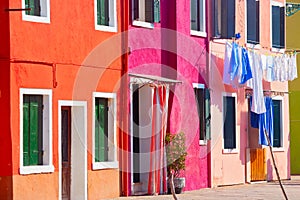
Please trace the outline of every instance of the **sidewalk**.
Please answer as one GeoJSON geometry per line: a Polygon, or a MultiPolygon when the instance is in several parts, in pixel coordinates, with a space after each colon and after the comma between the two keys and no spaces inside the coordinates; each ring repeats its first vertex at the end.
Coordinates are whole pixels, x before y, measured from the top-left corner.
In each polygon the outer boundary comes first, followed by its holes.
{"type": "MultiPolygon", "coordinates": [[[[195,200],[199,199],[204,200],[214,200],[218,199],[227,200],[243,199],[256,200],[262,200],[266,199],[275,200],[283,200],[284,198],[280,186],[278,182],[264,182],[262,183],[248,184],[240,185],[219,187],[210,189],[211,188],[194,191],[188,191],[178,195],[178,200],[195,200]]],[[[283,183],[285,190],[289,200],[296,200],[300,199],[300,176],[292,176],[291,180],[284,180],[283,183]]],[[[116,198],[113,200],[145,200],[143,199],[173,200],[172,195],[161,195],[157,196],[146,196],[126,197],[122,197],[116,198]]]]}

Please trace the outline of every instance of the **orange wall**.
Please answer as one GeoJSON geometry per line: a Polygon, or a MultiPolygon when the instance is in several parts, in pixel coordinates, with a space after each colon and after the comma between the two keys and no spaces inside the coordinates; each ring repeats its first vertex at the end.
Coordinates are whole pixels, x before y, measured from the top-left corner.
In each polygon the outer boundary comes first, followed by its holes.
{"type": "MultiPolygon", "coordinates": [[[[36,199],[39,194],[45,196],[49,193],[49,199],[57,198],[58,192],[58,147],[57,143],[58,139],[58,100],[80,100],[87,101],[88,105],[88,165],[89,175],[97,174],[101,174],[111,182],[111,187],[105,195],[112,197],[119,196],[119,174],[110,172],[109,170],[91,171],[92,159],[91,160],[92,138],[92,92],[118,92],[118,84],[121,74],[121,62],[120,58],[121,54],[120,41],[119,37],[113,37],[120,33],[116,33],[104,32],[95,30],[94,19],[94,0],[83,1],[75,0],[51,0],[50,11],[50,24],[23,21],[21,12],[10,12],[10,59],[21,61],[17,63],[11,63],[10,72],[6,72],[7,77],[10,77],[10,95],[11,131],[6,130],[12,139],[12,174],[14,175],[13,182],[14,199],[20,199],[20,195],[24,193],[29,194],[28,199],[36,199]],[[20,88],[29,88],[52,89],[53,98],[52,102],[53,158],[53,164],[55,168],[55,173],[36,175],[19,175],[19,160],[20,156],[19,146],[20,142],[19,91],[20,88]],[[41,184],[41,187],[34,189],[34,193],[30,192],[38,182],[53,182],[46,187],[41,184]],[[43,64],[27,63],[33,61],[53,63],[55,67],[43,64]],[[52,83],[57,82],[57,87],[52,83]]],[[[21,8],[21,0],[11,0],[9,8],[21,8]]],[[[107,183],[102,183],[103,179],[92,178],[90,185],[97,184],[99,188],[107,183]]],[[[120,14],[118,14],[118,32],[120,29],[120,14]]],[[[119,5],[119,0],[117,0],[117,14],[120,10],[119,5]]],[[[89,192],[90,195],[95,195],[95,192],[89,192]]],[[[8,137],[4,140],[8,141],[8,137]]],[[[6,106],[9,107],[7,102],[6,106]]]]}

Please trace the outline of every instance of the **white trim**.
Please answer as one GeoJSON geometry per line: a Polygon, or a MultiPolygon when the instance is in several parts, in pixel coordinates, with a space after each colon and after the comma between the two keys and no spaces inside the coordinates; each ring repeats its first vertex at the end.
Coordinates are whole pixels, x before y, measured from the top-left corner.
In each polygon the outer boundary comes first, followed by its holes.
{"type": "Polygon", "coordinates": [[[280,138],[281,146],[279,147],[274,147],[272,148],[273,150],[278,152],[280,151],[284,151],[284,132],[285,134],[284,125],[284,98],[281,96],[276,96],[271,98],[273,99],[271,100],[279,100],[280,102],[280,121],[281,125],[280,138]]]}
{"type": "Polygon", "coordinates": [[[117,32],[117,11],[116,0],[110,0],[109,3],[109,18],[114,20],[113,21],[111,25],[111,22],[110,25],[107,26],[103,25],[98,25],[97,22],[97,0],[94,0],[94,12],[95,30],[110,32],[117,32]]]}
{"type": "Polygon", "coordinates": [[[237,93],[232,93],[222,92],[222,115],[223,113],[222,120],[223,125],[224,123],[224,106],[224,102],[223,97],[234,97],[235,99],[235,124],[236,130],[235,135],[236,143],[236,147],[232,149],[225,149],[224,146],[224,128],[222,131],[222,152],[225,153],[238,153],[239,151],[239,144],[238,135],[237,118],[237,93]]]}
{"type": "Polygon", "coordinates": [[[19,103],[20,117],[19,115],[20,123],[20,131],[19,129],[20,137],[20,154],[19,167],[20,165],[19,172],[20,174],[24,174],[45,173],[54,172],[53,160],[52,137],[52,90],[50,89],[38,89],[20,88],[19,93],[19,99],[20,99],[19,103]],[[43,119],[43,136],[47,136],[43,138],[44,149],[44,153],[47,155],[43,157],[43,161],[44,165],[30,166],[23,166],[23,95],[26,95],[24,94],[39,95],[43,95],[44,104],[43,119]]]}
{"type": "Polygon", "coordinates": [[[207,33],[205,32],[200,31],[190,30],[190,35],[195,36],[203,37],[207,37],[207,33]]]}
{"type": "Polygon", "coordinates": [[[193,88],[204,89],[205,87],[205,85],[204,84],[196,83],[192,83],[193,88]]]}
{"type": "MultiPolygon", "coordinates": [[[[58,187],[59,194],[58,199],[61,200],[62,190],[61,192],[62,181],[61,183],[62,176],[61,169],[62,165],[61,160],[61,113],[61,107],[64,106],[79,107],[83,107],[84,111],[83,119],[84,127],[84,133],[83,131],[84,136],[85,137],[83,137],[85,141],[83,145],[85,145],[86,148],[87,146],[87,102],[85,101],[77,101],[59,100],[58,103],[58,160],[59,166],[58,164],[59,170],[58,168],[59,178],[58,183],[59,189],[58,187]]],[[[84,176],[84,190],[85,194],[84,195],[84,199],[87,200],[87,152],[87,148],[84,152],[84,166],[83,170],[84,176]]]]}
{"type": "MultiPolygon", "coordinates": [[[[46,16],[36,16],[28,15],[27,16],[26,11],[22,11],[22,20],[26,21],[42,23],[48,23],[49,25],[50,21],[50,0],[45,0],[44,1],[46,1],[46,16]]],[[[25,0],[22,0],[22,8],[25,8],[25,0]]],[[[42,5],[41,7],[43,9],[42,5]]],[[[40,0],[42,1],[43,1],[43,0],[40,0]]],[[[42,4],[42,2],[40,3],[42,4]]]]}
{"type": "MultiPolygon", "coordinates": [[[[202,20],[200,16],[199,16],[198,20],[200,17],[201,23],[203,23],[203,27],[204,31],[200,31],[192,30],[190,26],[190,35],[203,37],[207,37],[206,28],[206,0],[202,0],[203,6],[202,4],[203,10],[200,12],[204,12],[203,13],[204,18],[202,20]]],[[[190,5],[190,19],[191,17],[191,3],[190,5]]]]}
{"type": "Polygon", "coordinates": [[[133,26],[137,26],[146,28],[153,29],[154,27],[154,23],[152,23],[141,21],[133,20],[132,24],[133,26]]]}
{"type": "MultiPolygon", "coordinates": [[[[205,85],[204,84],[196,83],[192,83],[193,87],[194,88],[201,89],[205,89],[205,85]]],[[[200,146],[204,146],[207,145],[207,139],[203,140],[200,140],[199,138],[199,144],[200,146]]],[[[200,133],[201,129],[200,131],[199,129],[199,135],[200,133]]],[[[205,116],[205,113],[204,114],[205,116]]]]}
{"type": "Polygon", "coordinates": [[[116,93],[115,93],[94,92],[93,93],[93,103],[92,108],[93,110],[92,123],[92,168],[93,170],[104,169],[112,168],[116,169],[119,168],[119,164],[117,160],[117,104],[117,100],[116,93]],[[95,154],[94,156],[95,148],[95,98],[97,98],[97,97],[110,99],[112,102],[112,106],[113,112],[112,110],[113,118],[113,132],[109,131],[109,135],[114,134],[112,135],[113,139],[114,147],[113,153],[114,152],[113,158],[108,158],[112,161],[102,162],[95,162],[95,154]]]}

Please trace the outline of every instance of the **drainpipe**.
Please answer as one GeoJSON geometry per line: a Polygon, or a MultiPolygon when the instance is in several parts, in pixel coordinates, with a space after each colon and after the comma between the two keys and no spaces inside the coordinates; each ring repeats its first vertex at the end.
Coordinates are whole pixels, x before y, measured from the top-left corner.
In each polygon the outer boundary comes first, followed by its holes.
{"type": "Polygon", "coordinates": [[[120,99],[120,111],[124,112],[120,112],[119,147],[119,165],[121,170],[120,173],[120,187],[122,196],[130,196],[130,175],[129,171],[130,167],[129,156],[130,150],[129,146],[130,146],[129,142],[128,125],[128,114],[127,110],[128,96],[127,98],[128,84],[128,38],[129,16],[129,1],[120,0],[120,9],[121,33],[120,31],[121,37],[121,54],[122,52],[121,59],[121,76],[120,99]]]}

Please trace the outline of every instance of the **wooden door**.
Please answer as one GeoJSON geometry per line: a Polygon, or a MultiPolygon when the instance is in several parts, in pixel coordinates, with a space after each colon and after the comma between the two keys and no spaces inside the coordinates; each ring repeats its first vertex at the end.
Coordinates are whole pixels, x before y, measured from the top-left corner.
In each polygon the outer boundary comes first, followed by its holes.
{"type": "Polygon", "coordinates": [[[71,173],[71,123],[71,107],[62,107],[61,112],[61,153],[62,157],[61,155],[62,170],[61,168],[62,176],[62,181],[61,179],[62,185],[62,199],[65,200],[69,200],[70,198],[70,185],[71,177],[70,179],[71,173]]]}
{"type": "Polygon", "coordinates": [[[266,180],[267,169],[266,168],[266,148],[262,149],[258,148],[256,149],[252,149],[250,150],[251,168],[251,181],[262,181],[266,180]]]}

